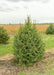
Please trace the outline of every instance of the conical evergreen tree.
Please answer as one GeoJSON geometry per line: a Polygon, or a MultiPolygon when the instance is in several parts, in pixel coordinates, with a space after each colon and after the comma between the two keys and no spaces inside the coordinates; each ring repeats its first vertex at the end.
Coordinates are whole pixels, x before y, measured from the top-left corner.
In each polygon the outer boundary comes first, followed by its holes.
{"type": "Polygon", "coordinates": [[[50,24],[48,28],[46,30],[46,34],[54,34],[54,25],[52,24],[50,24]]]}
{"type": "Polygon", "coordinates": [[[30,20],[29,16],[26,22],[24,27],[20,27],[19,31],[16,35],[14,41],[14,54],[15,58],[17,61],[19,65],[31,65],[35,62],[39,61],[43,58],[45,49],[44,50],[44,45],[40,37],[37,32],[36,27],[35,29],[35,25],[34,23],[33,28],[31,23],[30,20]]]}
{"type": "Polygon", "coordinates": [[[4,44],[7,43],[7,42],[9,39],[10,38],[7,32],[4,28],[5,27],[0,27],[0,44],[4,44]]]}

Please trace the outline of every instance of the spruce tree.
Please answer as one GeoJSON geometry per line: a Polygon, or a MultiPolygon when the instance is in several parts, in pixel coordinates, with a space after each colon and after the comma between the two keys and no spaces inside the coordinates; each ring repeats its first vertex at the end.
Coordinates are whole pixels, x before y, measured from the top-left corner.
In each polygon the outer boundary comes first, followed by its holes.
{"type": "Polygon", "coordinates": [[[46,34],[54,34],[54,25],[52,24],[50,24],[48,28],[46,30],[46,34]]]}
{"type": "Polygon", "coordinates": [[[7,42],[9,39],[10,38],[7,32],[4,28],[5,27],[0,27],[0,45],[2,43],[3,44],[7,43],[7,42]]]}
{"type": "Polygon", "coordinates": [[[14,48],[14,55],[16,60],[19,66],[20,65],[31,65],[35,62],[37,62],[41,60],[43,58],[45,50],[44,47],[44,45],[38,33],[37,32],[35,25],[35,22],[33,26],[32,25],[30,19],[30,17],[27,18],[27,19],[24,27],[20,27],[19,31],[15,36],[14,41],[14,45],[13,50],[14,48]]]}

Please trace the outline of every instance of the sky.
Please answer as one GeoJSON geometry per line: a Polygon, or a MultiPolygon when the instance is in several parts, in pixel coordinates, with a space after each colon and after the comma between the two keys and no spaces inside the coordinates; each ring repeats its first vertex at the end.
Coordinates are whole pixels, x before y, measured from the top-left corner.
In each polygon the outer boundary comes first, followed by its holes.
{"type": "Polygon", "coordinates": [[[31,21],[36,20],[36,23],[54,23],[54,0],[0,0],[0,24],[11,24],[9,23],[13,24],[24,23],[24,21],[27,17],[29,15],[31,19],[31,21]]]}

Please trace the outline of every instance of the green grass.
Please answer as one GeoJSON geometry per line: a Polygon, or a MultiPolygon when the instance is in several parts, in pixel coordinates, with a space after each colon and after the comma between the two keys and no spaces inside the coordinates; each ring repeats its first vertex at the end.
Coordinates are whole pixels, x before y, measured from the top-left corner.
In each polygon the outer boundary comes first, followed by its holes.
{"type": "Polygon", "coordinates": [[[42,40],[43,39],[48,38],[48,40],[45,40],[45,47],[46,51],[48,49],[54,48],[54,35],[41,35],[42,40]]]}
{"type": "Polygon", "coordinates": [[[49,38],[54,38],[54,35],[41,35],[42,40],[44,38],[51,37],[49,38]]]}
{"type": "MultiPolygon", "coordinates": [[[[5,54],[14,52],[12,51],[13,49],[13,42],[14,38],[12,37],[11,37],[8,42],[10,43],[8,44],[0,44],[0,55],[4,55],[5,54]]],[[[48,49],[54,48],[54,35],[41,35],[42,40],[44,37],[44,39],[49,37],[49,39],[45,41],[45,47],[46,51],[48,49]]]]}
{"type": "Polygon", "coordinates": [[[9,42],[13,42],[14,38],[15,37],[10,37],[9,42]]]}
{"type": "Polygon", "coordinates": [[[0,55],[3,55],[8,53],[12,53],[12,44],[4,45],[1,44],[0,47],[0,55]]]}
{"type": "Polygon", "coordinates": [[[0,55],[4,55],[8,53],[13,53],[13,43],[12,45],[13,41],[13,38],[10,38],[8,42],[10,43],[8,44],[0,44],[0,55]]]}
{"type": "Polygon", "coordinates": [[[46,40],[45,43],[45,49],[49,49],[54,48],[54,38],[53,40],[49,39],[50,40],[46,40]]]}

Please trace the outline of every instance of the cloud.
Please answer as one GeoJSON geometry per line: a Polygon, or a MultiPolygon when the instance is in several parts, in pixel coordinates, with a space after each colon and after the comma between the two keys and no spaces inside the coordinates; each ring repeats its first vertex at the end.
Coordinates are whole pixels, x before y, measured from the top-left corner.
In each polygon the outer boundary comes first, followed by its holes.
{"type": "Polygon", "coordinates": [[[9,8],[5,8],[0,6],[0,12],[6,12],[13,11],[15,9],[9,8]]]}
{"type": "Polygon", "coordinates": [[[50,1],[51,0],[42,0],[43,3],[46,3],[50,1]]]}
{"type": "Polygon", "coordinates": [[[21,7],[15,7],[15,9],[19,9],[21,7]]]}
{"type": "Polygon", "coordinates": [[[14,2],[25,1],[23,2],[28,1],[26,2],[31,1],[39,1],[44,2],[48,2],[50,0],[8,0],[6,1],[14,2]]]}
{"type": "Polygon", "coordinates": [[[28,9],[28,7],[26,6],[22,7],[25,9],[28,9]]]}
{"type": "Polygon", "coordinates": [[[7,0],[13,2],[25,1],[35,1],[33,0],[7,0]]]}
{"type": "Polygon", "coordinates": [[[0,3],[0,12],[6,12],[14,10],[13,9],[7,6],[9,5],[5,3],[0,3]]]}

